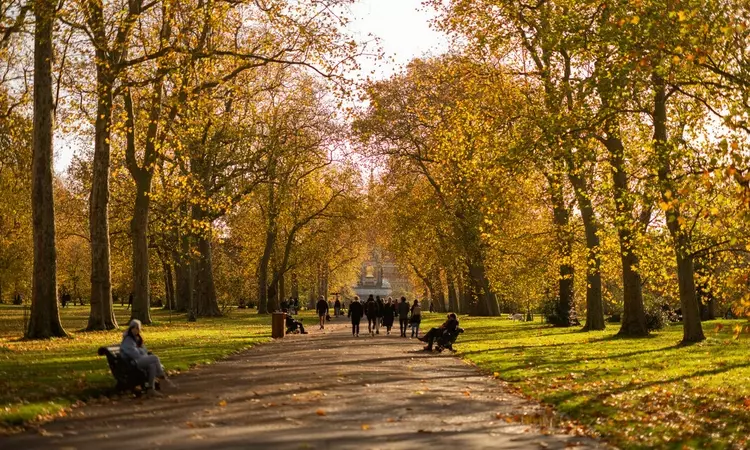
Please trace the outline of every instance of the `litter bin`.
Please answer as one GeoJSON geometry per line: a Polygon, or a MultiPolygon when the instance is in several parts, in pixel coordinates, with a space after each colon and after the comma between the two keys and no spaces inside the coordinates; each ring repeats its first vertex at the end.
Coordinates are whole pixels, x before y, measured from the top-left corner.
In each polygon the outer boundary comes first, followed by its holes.
{"type": "Polygon", "coordinates": [[[272,338],[283,338],[285,334],[285,325],[286,313],[280,312],[274,312],[272,315],[272,338]]]}

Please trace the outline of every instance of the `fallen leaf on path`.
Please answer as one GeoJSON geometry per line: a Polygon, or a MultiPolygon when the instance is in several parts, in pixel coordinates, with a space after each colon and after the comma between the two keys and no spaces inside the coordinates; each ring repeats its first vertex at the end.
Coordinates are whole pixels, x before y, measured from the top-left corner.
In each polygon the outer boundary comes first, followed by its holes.
{"type": "Polygon", "coordinates": [[[465,396],[471,396],[471,392],[469,391],[464,391],[463,394],[465,396]]]}
{"type": "Polygon", "coordinates": [[[189,428],[195,428],[195,424],[193,422],[189,421],[185,423],[185,426],[189,428]]]}
{"type": "Polygon", "coordinates": [[[318,409],[317,411],[316,409],[316,414],[319,416],[326,416],[326,412],[322,409],[318,409]]]}
{"type": "Polygon", "coordinates": [[[362,430],[365,430],[366,431],[370,429],[370,426],[367,424],[362,424],[361,426],[362,430]]]}
{"type": "Polygon", "coordinates": [[[493,378],[498,378],[500,377],[500,373],[498,372],[494,372],[493,376],[495,377],[493,378]]]}
{"type": "Polygon", "coordinates": [[[218,406],[222,407],[226,407],[227,405],[227,401],[225,400],[220,400],[222,401],[218,402],[218,406]]]}
{"type": "Polygon", "coordinates": [[[395,422],[395,419],[391,418],[389,418],[388,417],[387,422],[391,423],[395,422]]]}

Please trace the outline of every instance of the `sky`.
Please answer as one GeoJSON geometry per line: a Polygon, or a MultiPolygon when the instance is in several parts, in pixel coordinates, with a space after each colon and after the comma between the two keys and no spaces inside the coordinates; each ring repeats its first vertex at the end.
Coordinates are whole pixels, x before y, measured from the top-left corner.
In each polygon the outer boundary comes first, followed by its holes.
{"type": "MultiPolygon", "coordinates": [[[[379,43],[386,57],[383,61],[377,62],[370,58],[363,58],[359,61],[362,68],[361,76],[370,76],[374,78],[385,78],[398,71],[400,67],[412,59],[428,54],[440,54],[448,48],[448,41],[444,35],[430,28],[429,22],[435,14],[421,6],[421,0],[361,0],[351,6],[351,21],[349,29],[356,39],[367,40],[369,34],[379,38],[379,43]]],[[[82,144],[77,140],[66,136],[56,136],[55,169],[58,173],[64,172],[69,165],[75,149],[82,144]]]]}

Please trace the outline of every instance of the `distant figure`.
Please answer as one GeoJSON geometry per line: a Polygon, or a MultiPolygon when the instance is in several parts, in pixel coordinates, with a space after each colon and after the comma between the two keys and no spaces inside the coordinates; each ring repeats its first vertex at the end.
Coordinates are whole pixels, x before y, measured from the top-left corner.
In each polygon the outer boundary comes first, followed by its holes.
{"type": "Polygon", "coordinates": [[[295,314],[299,313],[299,300],[298,298],[294,298],[293,302],[295,314]]]}
{"type": "Polygon", "coordinates": [[[337,298],[334,303],[334,313],[335,317],[338,317],[341,313],[341,303],[338,298],[337,298]]]}
{"type": "Polygon", "coordinates": [[[419,328],[421,321],[421,308],[418,300],[416,298],[411,308],[411,318],[410,322],[412,330],[411,337],[419,337],[419,328]]]}
{"type": "Polygon", "coordinates": [[[321,295],[318,302],[316,306],[316,310],[319,316],[320,330],[323,330],[325,324],[327,314],[328,316],[329,307],[328,302],[326,302],[324,297],[321,295]]]}
{"type": "Polygon", "coordinates": [[[394,322],[394,318],[396,313],[395,306],[392,302],[392,299],[389,297],[384,306],[382,321],[383,321],[383,325],[386,329],[386,334],[389,335],[394,322]]]}
{"type": "Polygon", "coordinates": [[[301,334],[309,334],[305,330],[303,325],[301,321],[294,319],[292,315],[288,314],[285,319],[287,328],[286,333],[293,333],[298,330],[299,330],[301,334]]]}
{"type": "Polygon", "coordinates": [[[371,336],[375,336],[375,332],[378,327],[378,307],[376,301],[371,294],[364,306],[365,314],[368,319],[368,332],[371,336]]]}
{"type": "Polygon", "coordinates": [[[132,291],[129,295],[128,300],[128,307],[125,309],[128,310],[132,307],[133,303],[133,301],[134,295],[132,291]]]}
{"type": "Polygon", "coordinates": [[[282,299],[280,306],[282,311],[286,311],[290,308],[289,301],[288,303],[287,299],[282,299]]]}
{"type": "Polygon", "coordinates": [[[13,304],[16,305],[21,305],[23,302],[22,297],[20,293],[17,293],[17,294],[14,299],[13,304]]]}
{"type": "Polygon", "coordinates": [[[429,312],[432,313],[434,312],[434,304],[432,300],[431,300],[429,304],[429,312]]]}
{"type": "Polygon", "coordinates": [[[348,316],[351,320],[352,326],[352,335],[355,337],[359,337],[359,332],[360,320],[364,313],[364,309],[362,304],[360,303],[359,298],[355,296],[352,302],[349,306],[348,312],[348,316]]]}
{"type": "Polygon", "coordinates": [[[439,327],[434,327],[422,337],[418,339],[428,344],[424,349],[426,351],[432,351],[434,342],[435,340],[446,332],[451,333],[455,332],[459,325],[456,314],[452,313],[449,313],[445,322],[439,327]]]}
{"type": "Polygon", "coordinates": [[[378,308],[377,315],[377,323],[376,334],[379,334],[379,328],[382,324],[385,305],[384,301],[378,295],[376,298],[376,303],[378,308]]]}
{"type": "Polygon", "coordinates": [[[405,297],[401,297],[400,302],[397,307],[400,323],[401,337],[407,337],[406,333],[408,328],[409,320],[410,306],[405,297]]]}
{"type": "Polygon", "coordinates": [[[72,300],[72,299],[70,294],[66,292],[66,293],[63,294],[61,300],[62,307],[65,308],[69,302],[70,304],[72,300]]]}
{"type": "Polygon", "coordinates": [[[162,396],[156,390],[155,378],[166,380],[166,375],[158,357],[149,353],[143,343],[141,322],[134,318],[130,323],[128,328],[123,334],[123,339],[120,346],[121,354],[128,359],[134,361],[138,368],[146,370],[148,374],[148,378],[145,385],[147,394],[150,395],[162,396]]]}

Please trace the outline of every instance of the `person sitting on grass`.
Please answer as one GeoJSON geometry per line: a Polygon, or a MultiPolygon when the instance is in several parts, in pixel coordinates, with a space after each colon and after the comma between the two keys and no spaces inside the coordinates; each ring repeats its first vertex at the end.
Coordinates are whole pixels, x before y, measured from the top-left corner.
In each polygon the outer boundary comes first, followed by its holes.
{"type": "MultiPolygon", "coordinates": [[[[295,320],[289,312],[286,317],[286,321],[287,333],[293,333],[299,330],[301,334],[309,334],[305,330],[301,320],[295,320]]],[[[287,312],[286,310],[283,312],[287,312]]]]}
{"type": "Polygon", "coordinates": [[[426,351],[432,351],[435,339],[441,336],[445,333],[454,333],[457,329],[459,325],[456,314],[454,313],[449,313],[445,322],[439,327],[434,327],[423,336],[418,338],[420,340],[429,344],[423,349],[426,351]]]}
{"type": "Polygon", "coordinates": [[[148,377],[145,386],[147,395],[152,396],[162,396],[157,390],[156,379],[165,380],[169,383],[172,384],[167,378],[159,358],[149,352],[144,345],[142,334],[142,324],[138,319],[132,319],[127,330],[123,334],[123,339],[120,346],[121,354],[126,358],[134,361],[138,368],[146,371],[148,377]]]}

